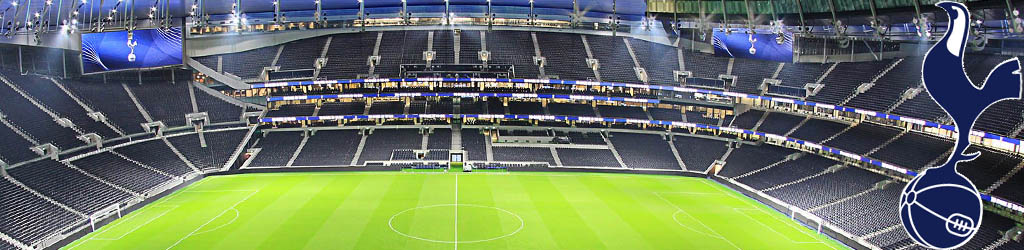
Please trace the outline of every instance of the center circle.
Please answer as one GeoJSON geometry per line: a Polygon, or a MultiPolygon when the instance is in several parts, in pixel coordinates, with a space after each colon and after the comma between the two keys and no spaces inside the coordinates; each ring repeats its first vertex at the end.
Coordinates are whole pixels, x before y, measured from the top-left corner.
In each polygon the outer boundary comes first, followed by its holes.
{"type": "Polygon", "coordinates": [[[520,216],[510,211],[497,207],[469,204],[438,204],[411,208],[398,212],[389,219],[388,225],[391,230],[400,235],[419,240],[438,243],[472,243],[490,241],[512,236],[524,228],[525,222],[520,216]],[[446,237],[435,235],[425,235],[415,232],[407,232],[409,223],[424,219],[429,220],[441,220],[456,224],[445,227],[434,227],[429,230],[435,232],[446,232],[452,236],[446,237]],[[499,216],[499,219],[508,218],[507,220],[518,221],[519,225],[515,230],[505,233],[495,221],[471,221],[486,215],[499,216]],[[483,228],[498,228],[499,232],[489,235],[477,236],[473,238],[460,238],[457,232],[474,232],[479,234],[483,228]],[[467,226],[467,219],[469,224],[479,226],[467,226]]]}

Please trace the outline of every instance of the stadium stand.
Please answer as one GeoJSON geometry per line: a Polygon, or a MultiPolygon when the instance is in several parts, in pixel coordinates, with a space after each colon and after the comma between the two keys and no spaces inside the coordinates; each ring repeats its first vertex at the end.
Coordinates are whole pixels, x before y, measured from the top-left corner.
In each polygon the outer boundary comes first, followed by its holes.
{"type": "MultiPolygon", "coordinates": [[[[711,118],[707,117],[705,113],[696,112],[690,111],[685,112],[686,121],[694,123],[713,125],[717,125],[720,121],[719,119],[711,118]]],[[[651,112],[652,117],[654,116],[654,112],[651,112]]],[[[674,116],[669,118],[675,118],[674,116]]]]}
{"type": "Polygon", "coordinates": [[[628,168],[645,168],[656,169],[677,170],[681,169],[667,142],[659,135],[647,134],[619,133],[612,133],[612,137],[608,138],[613,145],[628,168]]]}
{"type": "Polygon", "coordinates": [[[459,42],[460,48],[459,63],[466,64],[477,64],[481,63],[478,54],[482,49],[482,38],[481,36],[482,32],[478,31],[469,30],[467,31],[462,31],[457,35],[460,37],[459,42]]]}
{"type": "Polygon", "coordinates": [[[847,98],[853,95],[858,86],[862,84],[871,82],[874,77],[882,72],[891,63],[888,59],[883,61],[855,63],[839,63],[831,73],[821,82],[826,85],[817,94],[807,99],[818,102],[838,104],[843,104],[847,98]]]}
{"type": "MultiPolygon", "coordinates": [[[[450,149],[452,142],[452,131],[449,129],[437,129],[433,129],[431,134],[429,134],[428,139],[427,149],[450,149]]],[[[447,157],[444,158],[447,159],[447,157]]]]}
{"type": "Polygon", "coordinates": [[[262,148],[251,162],[249,166],[258,167],[281,167],[287,165],[304,138],[302,132],[269,132],[258,141],[260,142],[253,146],[262,148]]]}
{"type": "Polygon", "coordinates": [[[591,69],[590,71],[586,60],[588,55],[584,47],[583,41],[580,35],[541,32],[543,33],[535,33],[541,54],[546,58],[547,62],[545,69],[545,73],[550,76],[558,76],[559,79],[590,80],[596,79],[591,69]]]}
{"type": "Polygon", "coordinates": [[[593,149],[561,148],[556,148],[560,159],[563,166],[584,167],[597,167],[620,168],[622,167],[613,154],[612,150],[593,149]]]}
{"type": "Polygon", "coordinates": [[[382,101],[380,102],[375,102],[371,105],[369,110],[369,114],[403,114],[405,113],[404,109],[405,105],[403,102],[395,101],[382,101]]]}
{"type": "Polygon", "coordinates": [[[359,156],[359,164],[363,164],[367,161],[385,161],[390,159],[393,150],[400,149],[421,149],[422,135],[420,135],[418,130],[412,129],[379,129],[373,131],[366,139],[367,143],[359,156]]]}
{"type": "Polygon", "coordinates": [[[860,123],[840,134],[833,139],[824,144],[830,146],[839,147],[858,154],[865,154],[899,135],[901,132],[895,129],[869,123],[860,123]]]}
{"type": "Polygon", "coordinates": [[[20,249],[16,246],[12,245],[12,244],[5,241],[0,241],[0,249],[5,250],[15,250],[20,249]]]}
{"type": "Polygon", "coordinates": [[[1024,188],[1024,174],[1017,172],[1008,179],[1003,183],[991,192],[991,194],[1011,200],[1016,201],[1024,200],[1024,194],[1021,193],[1022,188],[1024,188]]]}
{"type": "Polygon", "coordinates": [[[494,161],[511,162],[543,162],[553,166],[557,165],[553,157],[549,148],[518,147],[492,147],[494,161]]]}
{"type": "Polygon", "coordinates": [[[569,138],[569,139],[572,144],[593,145],[608,145],[604,138],[600,133],[576,132],[564,132],[556,131],[556,135],[563,135],[569,138]]]}
{"type": "Polygon", "coordinates": [[[771,78],[777,67],[778,63],[760,60],[751,59],[735,58],[733,64],[733,69],[744,69],[742,70],[733,70],[732,73],[737,76],[733,84],[736,87],[728,88],[732,91],[755,94],[762,94],[762,89],[759,87],[765,78],[771,78]]]}
{"type": "Polygon", "coordinates": [[[4,72],[11,82],[21,90],[31,97],[38,101],[51,111],[57,114],[57,116],[70,119],[82,133],[96,133],[104,138],[116,138],[121,136],[118,133],[109,127],[88,117],[88,112],[81,106],[76,103],[73,99],[57,86],[55,81],[36,76],[24,76],[19,74],[8,72],[4,72]]]}
{"type": "MultiPolygon", "coordinates": [[[[983,249],[993,242],[1003,237],[1004,233],[1013,228],[1018,226],[1019,224],[1009,219],[998,214],[987,211],[985,211],[982,218],[982,227],[972,240],[962,247],[969,249],[983,249]]],[[[1020,241],[1010,240],[1004,245],[998,249],[1019,249],[1023,246],[1020,241]]]]}
{"type": "Polygon", "coordinates": [[[890,185],[880,189],[873,189],[864,193],[854,195],[848,200],[826,206],[812,212],[815,214],[838,225],[856,235],[862,236],[900,223],[898,214],[899,208],[898,200],[903,186],[895,185],[890,185]]]}
{"type": "Polygon", "coordinates": [[[720,176],[732,178],[768,166],[782,160],[790,154],[796,153],[796,151],[791,149],[771,146],[752,146],[744,145],[734,149],[726,160],[726,164],[718,173],[720,176]]]}
{"type": "MultiPolygon", "coordinates": [[[[4,211],[4,219],[0,221],[0,232],[22,242],[36,242],[53,233],[78,223],[84,220],[80,215],[65,209],[15,184],[7,178],[0,178],[0,197],[4,197],[0,205],[0,210],[4,211]]],[[[5,249],[17,249],[9,246],[5,249]]]]}
{"type": "Polygon", "coordinates": [[[979,117],[974,126],[976,130],[988,131],[996,134],[1005,135],[1009,135],[1024,122],[1024,101],[1003,101],[992,105],[979,117]]]}
{"type": "Polygon", "coordinates": [[[145,167],[120,156],[109,152],[92,155],[70,162],[71,166],[75,167],[83,171],[120,187],[123,187],[137,193],[145,193],[151,189],[166,182],[171,180],[170,176],[145,167]]]}
{"type": "MultiPolygon", "coordinates": [[[[375,68],[374,74],[377,74],[381,76],[399,76],[400,73],[399,68],[403,62],[402,55],[406,33],[402,31],[389,31],[387,32],[382,32],[381,39],[382,42],[379,49],[380,62],[375,68]]],[[[425,48],[425,36],[424,40],[420,40],[423,44],[423,48],[425,48]]],[[[418,57],[422,59],[422,54],[418,57]]]]}
{"type": "Polygon", "coordinates": [[[871,157],[900,166],[915,169],[924,169],[931,162],[939,158],[945,159],[949,155],[948,153],[953,147],[953,142],[920,134],[907,133],[870,155],[871,157]]]}
{"type": "Polygon", "coordinates": [[[70,92],[94,110],[102,113],[120,129],[127,134],[133,134],[145,132],[143,128],[140,124],[148,122],[133,102],[123,85],[114,83],[106,83],[90,81],[76,81],[63,79],[58,81],[70,92]]]}
{"type": "Polygon", "coordinates": [[[821,142],[828,138],[841,132],[845,129],[849,127],[849,125],[837,122],[819,119],[810,119],[794,131],[789,137],[792,137],[814,142],[821,142]]]}
{"type": "Polygon", "coordinates": [[[888,250],[903,249],[908,247],[914,244],[913,240],[911,240],[907,234],[903,229],[897,228],[897,229],[884,232],[868,239],[866,239],[882,249],[888,250]]]}
{"type": "Polygon", "coordinates": [[[803,209],[808,209],[827,204],[830,202],[859,193],[870,188],[876,183],[886,179],[886,177],[855,167],[846,167],[833,172],[829,172],[804,180],[786,185],[775,189],[769,188],[764,192],[803,209]],[[816,195],[810,196],[804,194],[813,193],[816,195]]]}
{"type": "Polygon", "coordinates": [[[321,71],[321,77],[332,79],[352,79],[359,78],[360,75],[368,75],[370,67],[367,61],[373,54],[374,49],[377,39],[379,32],[364,32],[366,33],[340,34],[332,36],[330,45],[326,55],[327,61],[325,68],[333,70],[327,70],[321,71]]]}
{"type": "Polygon", "coordinates": [[[71,149],[79,146],[83,146],[85,143],[75,138],[80,134],[71,128],[63,127],[53,120],[55,119],[20,94],[10,85],[4,84],[0,84],[0,96],[4,101],[0,103],[0,110],[4,111],[5,120],[15,126],[22,131],[30,135],[41,144],[46,143],[52,143],[59,148],[63,150],[71,149]]]}
{"type": "Polygon", "coordinates": [[[114,148],[113,151],[140,163],[144,165],[175,176],[182,176],[195,171],[191,168],[172,150],[164,140],[160,139],[155,139],[142,142],[123,147],[114,148]]]}
{"type": "Polygon", "coordinates": [[[26,161],[40,156],[29,149],[33,144],[18,134],[12,129],[5,127],[0,127],[0,140],[4,140],[4,143],[0,144],[0,156],[2,156],[3,161],[9,163],[16,163],[26,161]]]}
{"type": "Polygon", "coordinates": [[[530,33],[513,31],[494,31],[487,33],[486,38],[488,49],[491,53],[492,63],[504,63],[513,65],[515,70],[515,77],[522,78],[539,78],[539,67],[534,63],[532,58],[535,54],[532,39],[530,33]]]}
{"type": "Polygon", "coordinates": [[[793,87],[803,87],[809,83],[816,83],[819,78],[823,75],[825,71],[834,64],[794,63],[785,63],[777,78],[781,81],[783,85],[793,87]]]}
{"type": "Polygon", "coordinates": [[[352,160],[356,157],[356,153],[363,135],[357,130],[321,130],[311,135],[294,162],[293,166],[346,166],[351,165],[352,160]]]}
{"type": "Polygon", "coordinates": [[[1014,168],[1018,166],[1022,161],[1020,156],[1011,156],[1004,153],[991,150],[976,146],[969,147],[967,152],[980,152],[981,154],[978,158],[970,162],[958,163],[957,168],[960,173],[971,179],[978,189],[986,189],[1008,173],[1014,168]]]}
{"type": "Polygon", "coordinates": [[[40,160],[7,171],[9,175],[29,187],[45,195],[80,212],[88,214],[98,211],[113,204],[123,202],[133,197],[133,195],[119,188],[103,182],[97,178],[86,174],[79,169],[64,164],[64,163],[51,160],[40,160]]]}
{"type": "Polygon", "coordinates": [[[427,104],[426,101],[420,100],[413,100],[408,102],[408,113],[411,114],[422,114],[426,113],[427,104]]]}
{"type": "Polygon", "coordinates": [[[757,110],[750,110],[737,116],[733,121],[731,125],[735,127],[746,129],[753,129],[764,115],[765,112],[757,110]]]}
{"type": "Polygon", "coordinates": [[[325,44],[328,40],[326,36],[299,40],[283,44],[282,50],[289,52],[287,53],[281,53],[277,61],[277,66],[279,66],[281,71],[304,69],[313,69],[315,60],[320,56],[325,44]]]}
{"type": "MultiPolygon", "coordinates": [[[[656,120],[673,121],[683,121],[683,117],[678,110],[659,108],[648,108],[648,111],[652,118],[656,120]]],[[[690,116],[692,112],[686,112],[686,116],[688,121],[693,122],[697,122],[690,120],[692,116],[690,116]]],[[[705,124],[710,124],[709,122],[705,124]]],[[[714,123],[717,124],[717,121],[714,123]]]]}
{"type": "Polygon", "coordinates": [[[628,40],[641,66],[645,69],[652,84],[671,85],[679,85],[679,82],[674,80],[673,71],[680,70],[677,49],[673,47],[657,43],[653,43],[635,39],[630,37],[628,40]]]}
{"type": "Polygon", "coordinates": [[[759,131],[781,135],[785,135],[789,131],[799,124],[804,118],[804,117],[793,115],[777,112],[770,112],[765,118],[763,123],[758,129],[759,131]]]}
{"type": "Polygon", "coordinates": [[[427,109],[426,113],[431,114],[450,114],[454,113],[454,105],[451,99],[444,99],[440,100],[429,101],[427,104],[427,109]]]}
{"type": "Polygon", "coordinates": [[[644,120],[649,119],[645,111],[638,107],[632,106],[618,106],[602,105],[598,105],[597,108],[600,113],[601,117],[616,118],[645,119],[644,120]]]}
{"type": "Polygon", "coordinates": [[[450,30],[438,30],[432,32],[434,33],[433,40],[433,50],[436,53],[434,61],[431,63],[444,64],[454,64],[455,60],[454,41],[454,32],[450,30]]]}
{"type": "Polygon", "coordinates": [[[259,77],[265,67],[269,67],[272,61],[267,58],[275,58],[279,46],[270,46],[237,53],[227,54],[216,56],[207,56],[205,59],[200,57],[200,61],[213,62],[213,65],[205,65],[213,69],[223,69],[223,72],[229,73],[244,79],[255,79],[259,77]],[[221,63],[219,68],[216,64],[216,60],[212,57],[220,57],[221,63]]]}
{"type": "Polygon", "coordinates": [[[551,115],[583,116],[584,117],[597,117],[593,107],[587,104],[563,103],[556,103],[552,102],[547,104],[547,107],[551,115]]]}
{"type": "Polygon", "coordinates": [[[919,71],[922,67],[923,57],[907,57],[900,60],[898,64],[877,80],[872,87],[863,93],[857,94],[848,104],[848,106],[870,110],[886,111],[900,99],[902,94],[908,89],[919,86],[922,83],[919,71]]]}
{"type": "Polygon", "coordinates": [[[479,129],[461,129],[461,144],[463,148],[467,153],[466,155],[467,161],[483,161],[487,160],[486,145],[486,140],[488,139],[479,129]]]}
{"type": "Polygon", "coordinates": [[[173,84],[165,83],[155,83],[139,85],[129,85],[128,87],[132,92],[145,110],[154,121],[161,121],[171,127],[187,125],[185,119],[184,114],[193,113],[195,112],[189,98],[184,98],[190,96],[189,83],[178,82],[173,84]]]}
{"type": "Polygon", "coordinates": [[[922,118],[923,119],[936,121],[945,119],[949,116],[936,103],[927,92],[926,90],[922,90],[922,92],[912,98],[906,100],[892,111],[894,114],[906,116],[922,118]]]}
{"type": "Polygon", "coordinates": [[[703,53],[688,51],[682,51],[684,66],[684,70],[690,71],[693,73],[693,77],[698,77],[708,79],[718,79],[718,76],[726,72],[728,65],[728,60],[723,60],[723,58],[715,58],[714,56],[703,53]]]}
{"type": "Polygon", "coordinates": [[[541,103],[533,102],[509,101],[507,108],[510,114],[523,114],[544,115],[544,109],[541,105],[541,103]]]}
{"type": "Polygon", "coordinates": [[[600,66],[598,70],[602,81],[617,82],[640,82],[633,68],[636,67],[632,60],[624,41],[621,37],[585,35],[593,57],[598,60],[600,66]]]}
{"type": "Polygon", "coordinates": [[[739,175],[736,180],[758,190],[763,190],[783,184],[792,182],[824,171],[830,167],[840,164],[837,161],[820,156],[807,154],[795,160],[783,162],[770,168],[754,173],[750,172],[739,175]]]}
{"type": "MultiPolygon", "coordinates": [[[[280,117],[303,116],[311,116],[316,109],[316,104],[293,104],[291,105],[283,105],[276,109],[270,110],[266,117],[280,117]]],[[[326,103],[324,107],[328,106],[326,103]]]]}
{"type": "Polygon", "coordinates": [[[675,136],[673,140],[674,145],[677,149],[682,160],[685,165],[687,170],[702,172],[706,171],[712,164],[715,161],[721,158],[727,150],[727,141],[695,137],[675,136]]]}
{"type": "Polygon", "coordinates": [[[204,87],[196,86],[195,89],[194,94],[199,113],[200,112],[206,112],[208,115],[211,123],[214,124],[228,122],[240,122],[244,108],[235,104],[216,98],[205,91],[198,89],[204,87]]]}
{"type": "Polygon", "coordinates": [[[230,160],[232,155],[243,139],[248,131],[246,130],[229,130],[217,132],[207,132],[203,133],[205,144],[204,148],[198,134],[189,134],[167,138],[168,141],[191,162],[197,168],[204,171],[220,169],[230,160]]]}
{"type": "MultiPolygon", "coordinates": [[[[343,102],[337,103],[331,102],[333,103],[325,103],[320,107],[318,115],[328,116],[331,115],[353,115],[362,114],[365,110],[365,104],[361,102],[343,102]]],[[[305,105],[298,110],[293,111],[296,113],[305,114],[312,114],[313,110],[310,110],[310,108],[316,109],[311,105],[305,105]]],[[[287,117],[287,113],[291,113],[291,106],[288,111],[285,110],[271,111],[271,113],[276,113],[272,116],[278,116],[284,113],[287,117]]],[[[297,109],[301,107],[293,107],[297,109]]],[[[288,105],[293,106],[295,105],[288,105]]]]}

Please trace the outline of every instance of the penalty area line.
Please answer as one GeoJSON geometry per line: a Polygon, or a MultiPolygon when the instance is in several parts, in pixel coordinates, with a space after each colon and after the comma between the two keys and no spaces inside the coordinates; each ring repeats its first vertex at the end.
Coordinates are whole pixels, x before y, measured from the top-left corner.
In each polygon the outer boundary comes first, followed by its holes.
{"type": "MultiPolygon", "coordinates": [[[[105,238],[95,237],[90,239],[99,240],[103,240],[108,241],[115,240],[119,240],[139,229],[147,225],[156,220],[162,218],[166,214],[174,210],[177,206],[157,206],[160,207],[168,207],[168,209],[161,213],[157,216],[146,221],[146,222],[135,227],[129,231],[115,238],[105,238]]],[[[109,229],[104,231],[105,234],[109,229]]]]}
{"type": "Polygon", "coordinates": [[[200,230],[218,218],[222,216],[228,212],[228,211],[235,210],[238,205],[246,201],[260,191],[256,190],[248,195],[243,199],[237,202],[230,207],[224,210],[219,214],[198,227],[187,235],[180,239],[170,246],[165,249],[166,250],[172,249],[186,239],[196,234],[200,230]]]}
{"type": "MultiPolygon", "coordinates": [[[[742,249],[734,243],[728,239],[705,224],[697,218],[690,214],[680,207],[674,203],[665,198],[657,192],[653,192],[658,198],[667,203],[671,206],[677,209],[677,213],[681,212],[691,218],[709,231],[715,235],[712,235],[690,228],[689,226],[685,227],[696,232],[711,236],[722,240],[726,242],[737,249],[742,249]]],[[[675,219],[675,214],[673,214],[673,220],[676,220],[677,224],[683,225],[679,221],[675,219]]]]}
{"type": "MultiPolygon", "coordinates": [[[[762,210],[755,209],[733,208],[734,211],[744,216],[765,227],[793,243],[800,244],[823,244],[835,250],[835,248],[820,240],[816,241],[798,241],[791,238],[787,235],[780,232],[776,230],[770,226],[753,217],[745,212],[743,211],[750,210],[754,210],[760,213],[765,214],[762,210]]],[[[790,222],[786,222],[779,220],[777,220],[788,226],[790,222]]],[[[797,229],[798,231],[807,235],[802,229],[797,229]]],[[[812,238],[817,239],[813,235],[812,238]]],[[[771,217],[771,214],[766,214],[771,217]]]]}

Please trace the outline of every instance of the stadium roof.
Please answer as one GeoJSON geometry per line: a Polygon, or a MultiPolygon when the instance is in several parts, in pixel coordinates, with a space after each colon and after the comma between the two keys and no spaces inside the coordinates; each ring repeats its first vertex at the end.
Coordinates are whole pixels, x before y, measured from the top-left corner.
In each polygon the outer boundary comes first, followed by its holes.
{"type": "MultiPolygon", "coordinates": [[[[250,1],[246,0],[233,1],[189,0],[125,0],[121,1],[109,0],[9,0],[0,2],[0,9],[5,9],[4,14],[8,18],[16,13],[18,19],[26,19],[36,13],[45,14],[47,10],[47,2],[51,3],[49,9],[51,20],[66,19],[69,13],[80,6],[80,13],[85,17],[102,13],[104,16],[116,7],[123,13],[126,6],[134,6],[135,14],[140,18],[146,18],[152,7],[156,6],[162,10],[166,9],[168,5],[174,17],[182,17],[187,15],[193,5],[203,9],[204,13],[212,15],[230,14],[237,2],[242,13],[273,13],[275,9],[273,0],[250,1]]],[[[581,11],[610,14],[614,12],[623,15],[643,15],[646,10],[646,2],[637,0],[612,1],[606,0],[489,0],[450,0],[448,3],[452,12],[485,12],[489,1],[497,12],[503,7],[518,7],[529,8],[532,1],[535,8],[561,11],[566,14],[572,13],[576,3],[581,11]]],[[[417,13],[442,13],[445,8],[446,0],[405,0],[410,12],[417,13]]],[[[331,0],[322,2],[322,9],[326,12],[355,14],[359,9],[361,0],[331,0]]],[[[365,7],[368,13],[398,13],[403,5],[403,0],[365,0],[365,7]]],[[[282,12],[293,12],[311,14],[317,9],[314,0],[278,0],[282,12]]]]}

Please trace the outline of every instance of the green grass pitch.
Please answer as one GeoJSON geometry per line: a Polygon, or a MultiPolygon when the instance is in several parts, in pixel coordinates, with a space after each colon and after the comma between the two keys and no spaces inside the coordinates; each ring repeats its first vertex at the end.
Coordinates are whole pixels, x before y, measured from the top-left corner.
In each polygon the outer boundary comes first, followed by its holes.
{"type": "Polygon", "coordinates": [[[710,180],[697,178],[643,175],[577,173],[276,173],[209,177],[134,212],[68,245],[64,249],[501,249],[849,249],[844,246],[790,220],[784,215],[710,180]]]}

